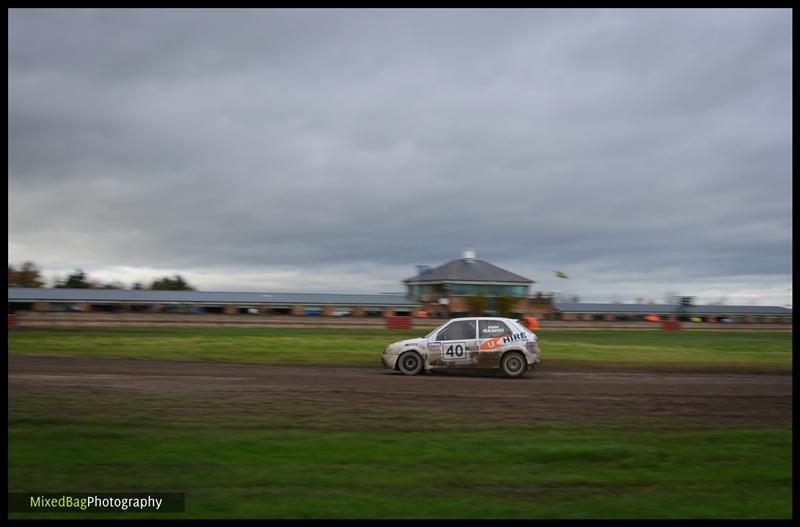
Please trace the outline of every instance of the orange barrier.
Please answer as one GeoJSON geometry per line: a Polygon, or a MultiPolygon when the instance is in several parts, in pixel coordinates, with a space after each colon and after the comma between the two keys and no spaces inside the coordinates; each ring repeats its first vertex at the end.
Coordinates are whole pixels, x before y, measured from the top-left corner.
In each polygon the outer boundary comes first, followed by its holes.
{"type": "Polygon", "coordinates": [[[523,316],[523,321],[527,328],[532,330],[537,329],[538,329],[539,325],[538,324],[538,319],[534,317],[525,316],[524,318],[523,316]]]}

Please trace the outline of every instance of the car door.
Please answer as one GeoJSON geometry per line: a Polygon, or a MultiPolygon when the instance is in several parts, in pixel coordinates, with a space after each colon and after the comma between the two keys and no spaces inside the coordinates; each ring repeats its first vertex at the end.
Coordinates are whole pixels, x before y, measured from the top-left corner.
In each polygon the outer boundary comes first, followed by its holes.
{"type": "Polygon", "coordinates": [[[454,320],[434,335],[435,340],[429,343],[430,354],[429,359],[431,365],[453,367],[468,366],[477,363],[477,351],[478,347],[476,335],[476,320],[454,320]]]}
{"type": "Polygon", "coordinates": [[[483,366],[492,367],[499,365],[505,343],[503,342],[503,338],[513,335],[513,330],[503,320],[493,319],[479,320],[478,329],[479,336],[478,341],[479,356],[478,363],[483,366]]]}

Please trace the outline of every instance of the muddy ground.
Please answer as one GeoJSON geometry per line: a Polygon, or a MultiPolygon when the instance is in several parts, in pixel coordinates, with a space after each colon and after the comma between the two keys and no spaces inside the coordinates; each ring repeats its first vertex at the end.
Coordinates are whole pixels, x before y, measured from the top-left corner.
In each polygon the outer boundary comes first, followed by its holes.
{"type": "Polygon", "coordinates": [[[409,377],[377,368],[346,368],[108,359],[8,357],[8,394],[28,393],[101,394],[163,396],[170,400],[199,401],[203,404],[184,404],[180,413],[223,412],[280,413],[283,417],[312,425],[323,418],[353,420],[384,425],[405,420],[494,423],[498,422],[593,421],[612,423],[691,424],[702,426],[791,426],[792,382],[791,375],[710,373],[659,373],[581,370],[542,366],[519,379],[507,379],[493,372],[447,372],[409,377]]]}

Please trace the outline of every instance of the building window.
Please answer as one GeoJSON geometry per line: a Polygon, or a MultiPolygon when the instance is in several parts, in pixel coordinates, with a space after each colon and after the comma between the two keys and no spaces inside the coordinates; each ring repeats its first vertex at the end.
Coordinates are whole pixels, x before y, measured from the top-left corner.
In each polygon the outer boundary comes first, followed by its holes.
{"type": "Polygon", "coordinates": [[[504,285],[476,284],[460,283],[449,284],[451,294],[457,296],[478,296],[497,297],[502,296],[527,297],[528,286],[504,285]]]}

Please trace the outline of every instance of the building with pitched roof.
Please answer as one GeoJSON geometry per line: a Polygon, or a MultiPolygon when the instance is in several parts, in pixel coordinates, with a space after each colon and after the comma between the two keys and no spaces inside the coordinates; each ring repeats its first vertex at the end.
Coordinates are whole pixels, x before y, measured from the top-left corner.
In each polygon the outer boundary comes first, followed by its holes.
{"type": "Polygon", "coordinates": [[[514,313],[522,313],[528,310],[530,287],[535,281],[499,267],[487,261],[478,259],[472,250],[463,252],[462,258],[452,260],[434,268],[418,265],[418,274],[403,281],[407,289],[407,296],[421,304],[422,309],[436,316],[465,316],[476,311],[495,313],[504,311],[502,303],[507,303],[506,309],[514,313]]]}

